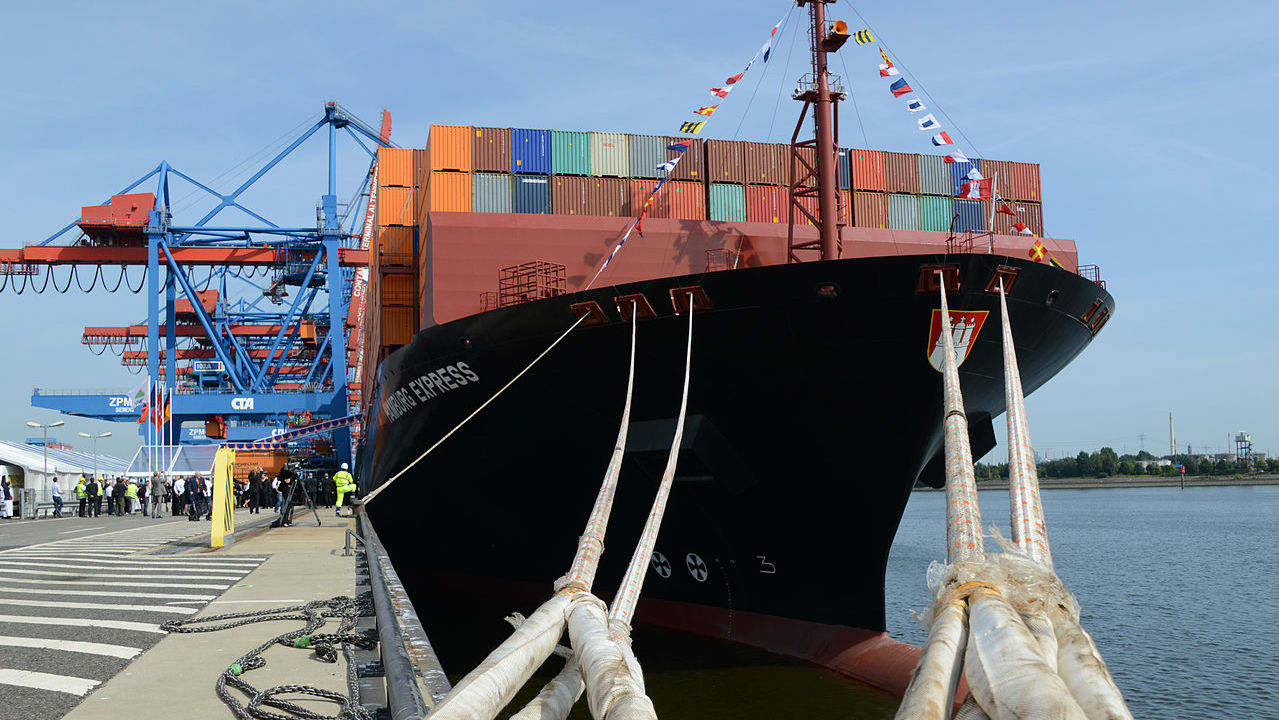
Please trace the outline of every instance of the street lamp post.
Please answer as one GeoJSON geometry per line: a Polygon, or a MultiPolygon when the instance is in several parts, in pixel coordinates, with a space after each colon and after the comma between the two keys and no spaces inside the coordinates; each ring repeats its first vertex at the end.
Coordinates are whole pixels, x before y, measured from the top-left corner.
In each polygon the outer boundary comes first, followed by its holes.
{"type": "Polygon", "coordinates": [[[112,434],[110,431],[95,435],[82,432],[77,433],[79,436],[93,440],[94,467],[93,476],[96,481],[98,474],[98,457],[96,449],[96,441],[99,439],[111,436],[112,434]]]}
{"type": "Polygon", "coordinates": [[[30,427],[42,429],[43,435],[43,458],[44,468],[43,472],[44,482],[48,484],[48,465],[47,461],[48,439],[47,430],[50,428],[59,427],[65,424],[64,421],[59,420],[52,423],[46,424],[37,423],[32,421],[27,421],[26,425],[30,427]]]}

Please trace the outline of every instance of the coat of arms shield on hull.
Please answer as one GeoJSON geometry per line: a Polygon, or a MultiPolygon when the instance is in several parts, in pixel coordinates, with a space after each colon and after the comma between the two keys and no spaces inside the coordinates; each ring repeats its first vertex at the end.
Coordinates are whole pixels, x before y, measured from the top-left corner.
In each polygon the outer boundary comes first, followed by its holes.
{"type": "MultiPolygon", "coordinates": [[[[989,311],[967,311],[949,310],[950,326],[955,355],[956,367],[961,366],[971,350],[972,346],[984,323],[989,311]]],[[[931,316],[929,337],[927,347],[928,360],[934,369],[940,372],[942,367],[941,318],[942,310],[934,309],[931,316]]]]}

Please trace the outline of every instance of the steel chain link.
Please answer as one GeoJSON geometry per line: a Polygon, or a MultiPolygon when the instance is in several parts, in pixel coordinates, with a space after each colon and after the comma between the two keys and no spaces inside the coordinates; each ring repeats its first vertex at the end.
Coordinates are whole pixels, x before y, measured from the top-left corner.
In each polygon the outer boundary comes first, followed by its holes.
{"type": "Polygon", "coordinates": [[[219,675],[215,688],[217,695],[239,720],[371,720],[372,716],[360,703],[358,682],[351,648],[370,650],[377,646],[376,636],[352,632],[359,616],[373,614],[371,592],[357,598],[342,596],[279,608],[231,613],[168,621],[160,628],[171,633],[194,633],[219,631],[260,622],[296,620],[305,622],[305,626],[276,636],[244,654],[219,675]],[[339,646],[347,665],[348,695],[307,685],[289,684],[259,690],[243,679],[244,673],[265,666],[266,660],[260,655],[274,645],[312,649],[317,656],[326,662],[335,663],[339,646]],[[288,695],[312,695],[339,705],[338,715],[322,715],[282,698],[288,695]],[[314,633],[334,617],[340,619],[336,633],[314,633]],[[229,691],[228,685],[251,699],[246,707],[229,691]],[[290,713],[284,714],[268,711],[264,706],[290,713]]]}

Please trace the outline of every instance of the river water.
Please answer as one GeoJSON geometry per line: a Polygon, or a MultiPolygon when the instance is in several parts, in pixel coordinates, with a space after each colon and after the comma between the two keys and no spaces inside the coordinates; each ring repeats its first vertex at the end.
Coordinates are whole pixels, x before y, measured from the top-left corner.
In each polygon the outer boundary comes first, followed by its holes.
{"type": "MultiPolygon", "coordinates": [[[[1224,718],[1279,718],[1279,486],[1254,487],[1045,490],[1042,494],[1056,570],[1081,605],[1083,626],[1093,635],[1135,717],[1204,720],[1224,718]]],[[[636,651],[645,666],[649,693],[663,719],[780,718],[877,720],[892,718],[898,701],[820,669],[754,650],[647,628],[636,628],[636,651]]],[[[891,553],[886,584],[888,630],[895,638],[921,645],[928,632],[910,615],[929,603],[924,578],[929,562],[944,559],[944,493],[918,492],[912,495],[891,553]]],[[[980,492],[983,520],[1007,533],[1008,503],[1006,491],[980,492]]],[[[572,718],[589,718],[580,704],[572,718]]]]}

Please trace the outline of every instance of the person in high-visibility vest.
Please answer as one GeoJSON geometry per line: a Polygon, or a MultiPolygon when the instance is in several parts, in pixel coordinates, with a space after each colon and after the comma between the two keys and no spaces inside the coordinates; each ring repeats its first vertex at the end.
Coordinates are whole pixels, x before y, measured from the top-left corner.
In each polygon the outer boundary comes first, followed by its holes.
{"type": "Polygon", "coordinates": [[[124,491],[124,496],[127,502],[126,506],[124,510],[124,514],[131,514],[135,511],[137,499],[137,486],[130,481],[126,483],[124,491]]]}
{"type": "Polygon", "coordinates": [[[83,475],[81,475],[74,490],[78,503],[78,517],[86,517],[86,511],[88,494],[85,479],[83,475]]]}
{"type": "Polygon", "coordinates": [[[340,511],[346,494],[355,490],[355,485],[353,477],[348,471],[348,463],[342,463],[340,470],[333,475],[336,496],[335,515],[341,517],[340,511]]]}

